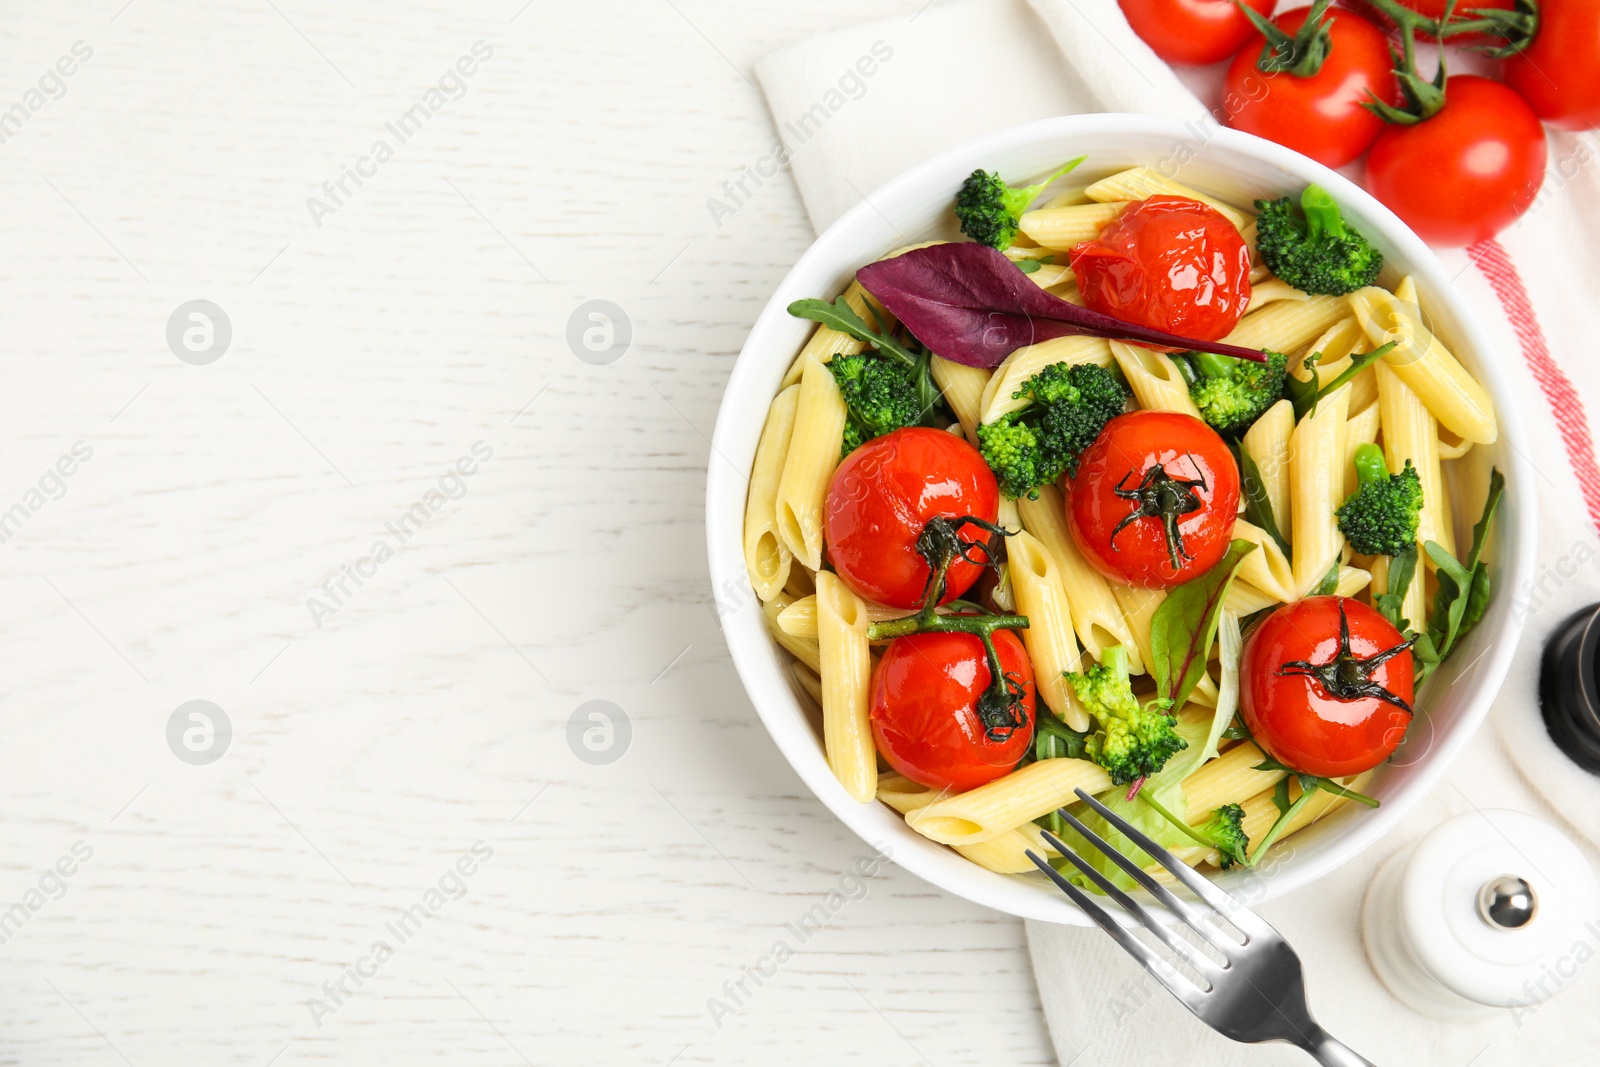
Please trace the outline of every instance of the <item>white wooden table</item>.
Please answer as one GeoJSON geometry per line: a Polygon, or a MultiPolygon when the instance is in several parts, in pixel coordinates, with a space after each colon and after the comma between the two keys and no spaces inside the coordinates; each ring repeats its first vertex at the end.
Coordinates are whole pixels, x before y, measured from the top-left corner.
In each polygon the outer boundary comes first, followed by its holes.
{"type": "Polygon", "coordinates": [[[766,295],[811,237],[792,186],[775,180],[719,229],[705,203],[774,141],[761,97],[741,72],[769,48],[841,22],[916,9],[924,0],[757,5],[720,0],[475,0],[12,3],[0,7],[0,304],[6,389],[0,391],[0,622],[4,635],[0,763],[0,1062],[33,1064],[554,1063],[1039,1063],[1051,1060],[1019,925],[885,868],[802,944],[792,929],[867,851],[810,797],[768,741],[732,671],[708,600],[701,517],[708,437],[731,361],[766,295]],[[581,361],[567,343],[569,315],[596,298],[615,302],[631,322],[631,346],[609,366],[581,361]],[[568,746],[568,717],[590,700],[613,702],[632,727],[622,758],[594,766],[568,746]],[[232,339],[215,361],[217,315],[173,351],[167,323],[181,305],[203,298],[225,313],[232,339]],[[220,707],[233,733],[224,750],[220,719],[168,721],[192,699],[220,707]],[[777,969],[760,963],[782,938],[797,952],[777,969]]]}

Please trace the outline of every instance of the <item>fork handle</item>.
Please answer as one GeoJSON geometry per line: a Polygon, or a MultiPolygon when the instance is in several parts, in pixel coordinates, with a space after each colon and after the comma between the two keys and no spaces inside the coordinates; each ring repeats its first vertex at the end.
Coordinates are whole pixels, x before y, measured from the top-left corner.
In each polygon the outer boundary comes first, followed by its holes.
{"type": "Polygon", "coordinates": [[[1320,1027],[1316,1027],[1301,1047],[1315,1058],[1324,1067],[1376,1067],[1372,1063],[1355,1052],[1320,1027]]]}

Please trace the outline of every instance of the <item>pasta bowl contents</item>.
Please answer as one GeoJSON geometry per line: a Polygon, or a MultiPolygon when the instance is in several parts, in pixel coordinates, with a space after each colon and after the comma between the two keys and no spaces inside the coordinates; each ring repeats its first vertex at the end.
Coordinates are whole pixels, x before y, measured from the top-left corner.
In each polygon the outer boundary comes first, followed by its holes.
{"type": "Polygon", "coordinates": [[[1061,863],[1040,830],[1074,840],[1056,812],[1085,789],[1194,865],[1275,893],[1312,879],[1373,839],[1427,786],[1481,718],[1508,662],[1517,622],[1507,602],[1531,551],[1523,460],[1504,443],[1516,416],[1497,408],[1498,373],[1431,255],[1388,214],[1330,171],[1253,138],[1219,135],[1199,148],[1211,161],[1178,169],[1138,144],[1172,146],[1168,124],[1100,115],[1036,124],[934,160],[886,189],[926,221],[924,241],[835,237],[867,217],[858,210],[818,242],[839,257],[830,275],[802,264],[759,324],[761,373],[736,371],[718,426],[718,449],[749,458],[746,484],[711,483],[713,577],[739,560],[756,601],[724,626],[762,716],[818,795],[859,832],[932,880],[1012,913],[1077,923],[1077,911],[1044,892],[1036,861],[1061,863]],[[1080,157],[1054,172],[1041,156],[1080,157]]]}

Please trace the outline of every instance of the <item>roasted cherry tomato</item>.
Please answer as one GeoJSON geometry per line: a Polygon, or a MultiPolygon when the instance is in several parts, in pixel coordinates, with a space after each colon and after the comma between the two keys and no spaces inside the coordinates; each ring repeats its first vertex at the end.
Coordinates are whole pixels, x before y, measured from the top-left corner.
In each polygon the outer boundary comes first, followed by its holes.
{"type": "Polygon", "coordinates": [[[1070,262],[1086,307],[1126,321],[1201,340],[1219,340],[1232,330],[1250,301],[1249,252],[1235,226],[1212,206],[1182,197],[1154,196],[1128,205],[1095,239],[1079,244],[1070,251],[1070,262]]]}
{"type": "MultiPolygon", "coordinates": [[[[1385,124],[1364,105],[1374,94],[1385,103],[1399,104],[1399,91],[1386,36],[1376,25],[1347,10],[1329,11],[1327,29],[1331,46],[1316,72],[1303,76],[1292,71],[1263,72],[1258,65],[1266,40],[1258,33],[1245,43],[1226,74],[1224,102],[1230,126],[1279,143],[1333,168],[1347,164],[1366,150],[1385,124]]],[[[1309,9],[1300,9],[1276,18],[1273,23],[1291,37],[1301,30],[1309,9]]]]}
{"type": "MultiPolygon", "coordinates": [[[[828,557],[841,579],[861,597],[897,608],[919,607],[931,572],[914,546],[928,520],[936,516],[951,518],[970,516],[993,524],[997,518],[999,493],[995,478],[978,451],[961,438],[942,430],[911,426],[871,440],[849,454],[836,469],[825,501],[824,534],[828,557]]],[[[975,525],[964,528],[959,536],[976,547],[949,567],[943,603],[961,596],[980,575],[990,534],[975,525]]]]}
{"type": "Polygon", "coordinates": [[[929,788],[966,791],[1009,773],[1026,753],[1032,740],[1037,702],[1032,668],[1020,639],[1008,629],[992,634],[1003,673],[1021,689],[1021,724],[1000,722],[986,726],[978,712],[978,701],[993,682],[982,639],[967,633],[925,633],[894,639],[889,645],[874,672],[871,684],[870,713],[876,748],[896,771],[929,788]]]}
{"type": "Polygon", "coordinates": [[[1412,125],[1388,125],[1374,144],[1366,164],[1366,188],[1428,242],[1441,245],[1468,245],[1496,234],[1531,207],[1543,180],[1546,164],[1545,134],[1536,115],[1515,92],[1489,79],[1468,75],[1449,77],[1443,106],[1434,116],[1412,125]]]}
{"type": "Polygon", "coordinates": [[[1531,44],[1505,61],[1503,76],[1506,84],[1522,96],[1536,115],[1552,125],[1577,130],[1600,127],[1600,0],[1540,0],[1540,23],[1531,44]]]}
{"type": "Polygon", "coordinates": [[[1080,460],[1077,475],[1069,481],[1068,517],[1073,537],[1083,555],[1101,572],[1122,582],[1149,588],[1169,588],[1205,572],[1222,558],[1230,542],[1240,494],[1239,470],[1225,441],[1204,422],[1187,414],[1146,410],[1114,417],[1080,460]]]}
{"type": "MultiPolygon", "coordinates": [[[[1253,25],[1232,0],[1120,0],[1121,9],[1135,33],[1162,59],[1170,63],[1206,65],[1231,57],[1255,32],[1253,25]]],[[[1277,0],[1248,0],[1249,6],[1263,15],[1271,16],[1277,0]]]]}
{"type": "Polygon", "coordinates": [[[1299,772],[1339,778],[1369,770],[1395,752],[1412,717],[1414,666],[1409,644],[1377,610],[1350,598],[1320,595],[1282,606],[1265,619],[1246,639],[1241,662],[1241,713],[1257,745],[1275,760],[1299,772]]]}

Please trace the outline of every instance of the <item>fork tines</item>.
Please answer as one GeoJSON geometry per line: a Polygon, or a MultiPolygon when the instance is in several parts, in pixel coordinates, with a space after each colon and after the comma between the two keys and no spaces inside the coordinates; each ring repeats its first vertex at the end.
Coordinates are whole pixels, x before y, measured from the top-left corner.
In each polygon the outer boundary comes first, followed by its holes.
{"type": "MultiPolygon", "coordinates": [[[[1135,860],[1127,856],[1063,808],[1059,814],[1085,841],[1089,842],[1217,951],[1224,961],[1219,964],[1192,942],[1177,934],[1054,835],[1044,830],[1040,834],[1087,878],[1210,984],[1231,965],[1235,954],[1258,939],[1277,939],[1276,932],[1238,901],[1081,789],[1077,796],[1202,900],[1205,913],[1161,884],[1135,860]],[[1210,920],[1219,915],[1246,936],[1245,946],[1221,932],[1210,920]]],[[[1027,855],[1069,898],[1178,998],[1189,1004],[1209,991],[1179,978],[1178,971],[1045,860],[1030,850],[1027,855]]]]}

